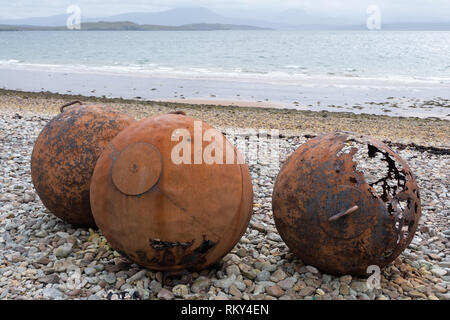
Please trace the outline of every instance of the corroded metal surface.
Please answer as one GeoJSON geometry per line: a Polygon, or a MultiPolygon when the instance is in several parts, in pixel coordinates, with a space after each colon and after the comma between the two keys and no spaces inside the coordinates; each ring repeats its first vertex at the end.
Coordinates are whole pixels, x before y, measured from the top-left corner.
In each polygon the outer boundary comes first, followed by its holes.
{"type": "MultiPolygon", "coordinates": [[[[197,270],[204,268],[218,261],[234,247],[246,230],[252,211],[253,193],[249,171],[246,164],[205,164],[194,164],[195,145],[194,124],[195,119],[179,114],[167,114],[142,120],[123,131],[112,140],[97,162],[91,184],[91,205],[96,223],[114,248],[135,262],[151,269],[168,271],[197,270]],[[183,139],[172,139],[178,130],[187,130],[191,138],[183,140],[192,152],[190,156],[191,164],[185,162],[176,164],[171,157],[172,151],[183,139]]],[[[222,134],[203,122],[200,133],[212,130],[219,135],[218,144],[221,150],[231,150],[235,157],[241,157],[238,152],[222,134]]],[[[200,139],[199,144],[205,152],[210,142],[200,139]]],[[[227,154],[223,151],[223,163],[227,154]]]]}
{"type": "Polygon", "coordinates": [[[68,105],[62,107],[61,112],[46,125],[40,134],[33,149],[31,165],[32,180],[36,190],[44,205],[53,213],[60,218],[78,226],[89,226],[94,227],[95,223],[90,209],[89,192],[90,182],[96,161],[108,142],[122,130],[135,121],[133,118],[106,107],[89,105],[68,105]]]}
{"type": "Polygon", "coordinates": [[[411,242],[418,225],[421,212],[419,193],[415,178],[405,161],[383,143],[368,137],[358,136],[348,133],[333,133],[312,139],[297,149],[283,166],[277,178],[273,194],[273,212],[277,229],[289,248],[306,264],[315,266],[325,273],[367,275],[366,270],[369,265],[385,266],[394,260],[411,242]]]}

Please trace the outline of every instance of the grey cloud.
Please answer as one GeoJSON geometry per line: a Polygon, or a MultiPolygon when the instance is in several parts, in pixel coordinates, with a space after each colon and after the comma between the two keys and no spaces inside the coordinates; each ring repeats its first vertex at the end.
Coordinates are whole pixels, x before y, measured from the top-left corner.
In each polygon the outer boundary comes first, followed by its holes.
{"type": "Polygon", "coordinates": [[[76,4],[81,7],[83,15],[89,17],[100,17],[122,13],[139,11],[143,12],[158,11],[176,7],[205,7],[221,12],[249,14],[253,11],[267,13],[292,9],[301,9],[312,15],[340,17],[356,21],[365,20],[365,11],[368,6],[374,4],[380,6],[383,16],[386,20],[399,21],[450,21],[450,0],[444,0],[309,0],[146,0],[130,0],[126,1],[116,0],[62,0],[58,1],[44,0],[0,0],[0,19],[7,19],[64,14],[67,7],[71,4],[76,4]]]}

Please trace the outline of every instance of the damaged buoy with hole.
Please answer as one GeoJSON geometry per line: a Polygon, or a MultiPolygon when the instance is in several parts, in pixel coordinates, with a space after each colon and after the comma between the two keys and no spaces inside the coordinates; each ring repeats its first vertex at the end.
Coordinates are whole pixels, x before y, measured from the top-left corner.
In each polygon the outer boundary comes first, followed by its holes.
{"type": "Polygon", "coordinates": [[[351,133],[330,133],[310,140],[298,148],[284,164],[276,180],[273,193],[273,213],[277,229],[290,250],[300,258],[304,264],[315,266],[325,273],[341,275],[348,274],[367,276],[367,267],[374,265],[382,268],[394,260],[410,244],[416,231],[421,213],[419,190],[414,176],[406,162],[385,144],[372,138],[351,133]]]}
{"type": "Polygon", "coordinates": [[[239,152],[220,132],[203,122],[186,116],[182,113],[173,113],[143,119],[118,134],[101,155],[94,170],[91,187],[91,205],[95,221],[113,248],[137,263],[150,269],[167,271],[190,270],[200,270],[218,261],[234,247],[246,230],[252,213],[253,195],[251,180],[248,168],[239,152]]]}
{"type": "Polygon", "coordinates": [[[125,128],[135,121],[132,117],[104,106],[92,105],[84,105],[78,100],[61,107],[61,113],[49,121],[38,137],[33,150],[31,162],[31,171],[33,184],[42,202],[48,210],[60,218],[76,226],[95,227],[95,223],[90,208],[89,191],[91,178],[97,159],[109,141],[125,128]]]}

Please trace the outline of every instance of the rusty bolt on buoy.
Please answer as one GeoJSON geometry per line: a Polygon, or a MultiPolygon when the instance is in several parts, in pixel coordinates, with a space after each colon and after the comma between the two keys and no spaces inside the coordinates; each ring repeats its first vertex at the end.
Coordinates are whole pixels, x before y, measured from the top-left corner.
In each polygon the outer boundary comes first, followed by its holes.
{"type": "Polygon", "coordinates": [[[215,263],[230,251],[234,247],[246,230],[252,213],[253,193],[249,171],[246,163],[235,161],[229,164],[227,156],[232,155],[235,160],[242,159],[238,152],[222,134],[210,126],[198,120],[188,117],[181,113],[150,117],[132,125],[117,135],[101,155],[96,165],[91,184],[91,205],[95,221],[113,248],[137,263],[150,269],[167,271],[190,270],[199,270],[215,263]],[[212,142],[215,147],[213,154],[217,161],[211,162],[201,158],[202,153],[210,150],[212,142]]]}
{"type": "Polygon", "coordinates": [[[323,272],[337,275],[350,274],[365,276],[368,266],[375,265],[381,268],[394,260],[412,241],[421,213],[419,192],[414,175],[404,160],[383,143],[371,138],[349,133],[332,133],[312,139],[298,148],[283,166],[276,180],[273,195],[273,212],[277,229],[289,248],[306,264],[315,266],[323,272]]]}
{"type": "Polygon", "coordinates": [[[95,227],[95,223],[90,208],[89,193],[90,181],[97,159],[105,147],[114,136],[136,120],[127,115],[102,106],[84,105],[78,100],[60,107],[61,113],[48,122],[38,137],[33,150],[31,162],[31,168],[32,180],[38,195],[47,209],[60,218],[77,226],[95,227]]]}

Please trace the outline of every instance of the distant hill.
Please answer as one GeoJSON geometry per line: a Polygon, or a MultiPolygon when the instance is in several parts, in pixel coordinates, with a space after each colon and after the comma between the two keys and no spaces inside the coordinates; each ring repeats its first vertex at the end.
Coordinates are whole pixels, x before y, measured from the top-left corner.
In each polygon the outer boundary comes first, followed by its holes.
{"type": "MultiPolygon", "coordinates": [[[[219,14],[209,9],[196,7],[197,8],[178,8],[157,12],[133,12],[99,18],[93,18],[81,17],[84,30],[254,30],[258,28],[265,28],[291,30],[366,30],[364,16],[357,20],[351,21],[341,18],[336,18],[324,16],[313,16],[302,10],[294,9],[285,10],[280,12],[264,12],[244,10],[235,10],[223,14],[219,14]]],[[[70,14],[63,14],[47,17],[40,17],[0,21],[1,30],[37,30],[38,26],[45,30],[62,30],[70,14]],[[33,29],[24,28],[29,27],[33,29]]],[[[450,30],[450,21],[439,23],[394,23],[387,24],[383,23],[382,30],[450,30]]]]}
{"type": "Polygon", "coordinates": [[[219,24],[208,24],[204,23],[188,24],[177,26],[149,25],[141,25],[127,21],[112,22],[100,21],[102,22],[86,23],[81,23],[81,30],[70,30],[65,26],[39,26],[19,25],[15,26],[11,25],[0,25],[0,31],[118,31],[122,30],[143,31],[203,31],[226,30],[267,30],[267,28],[263,28],[245,25],[219,24]]]}
{"type": "Polygon", "coordinates": [[[176,26],[201,23],[204,24],[243,24],[247,25],[249,23],[241,23],[244,21],[237,21],[234,19],[221,16],[210,10],[205,8],[176,8],[160,12],[135,12],[115,15],[104,18],[97,18],[83,19],[87,22],[105,21],[109,22],[118,21],[129,21],[143,25],[153,25],[176,26]]]}
{"type": "MultiPolygon", "coordinates": [[[[134,12],[98,18],[89,18],[82,16],[81,20],[85,23],[102,21],[107,22],[128,21],[142,25],[153,25],[176,26],[192,24],[218,24],[241,25],[250,25],[260,27],[275,27],[272,23],[257,20],[226,17],[218,14],[207,8],[177,8],[158,12],[134,12]]],[[[41,17],[0,21],[0,25],[41,26],[49,26],[51,27],[64,26],[69,14],[46,17],[41,17]]]]}

